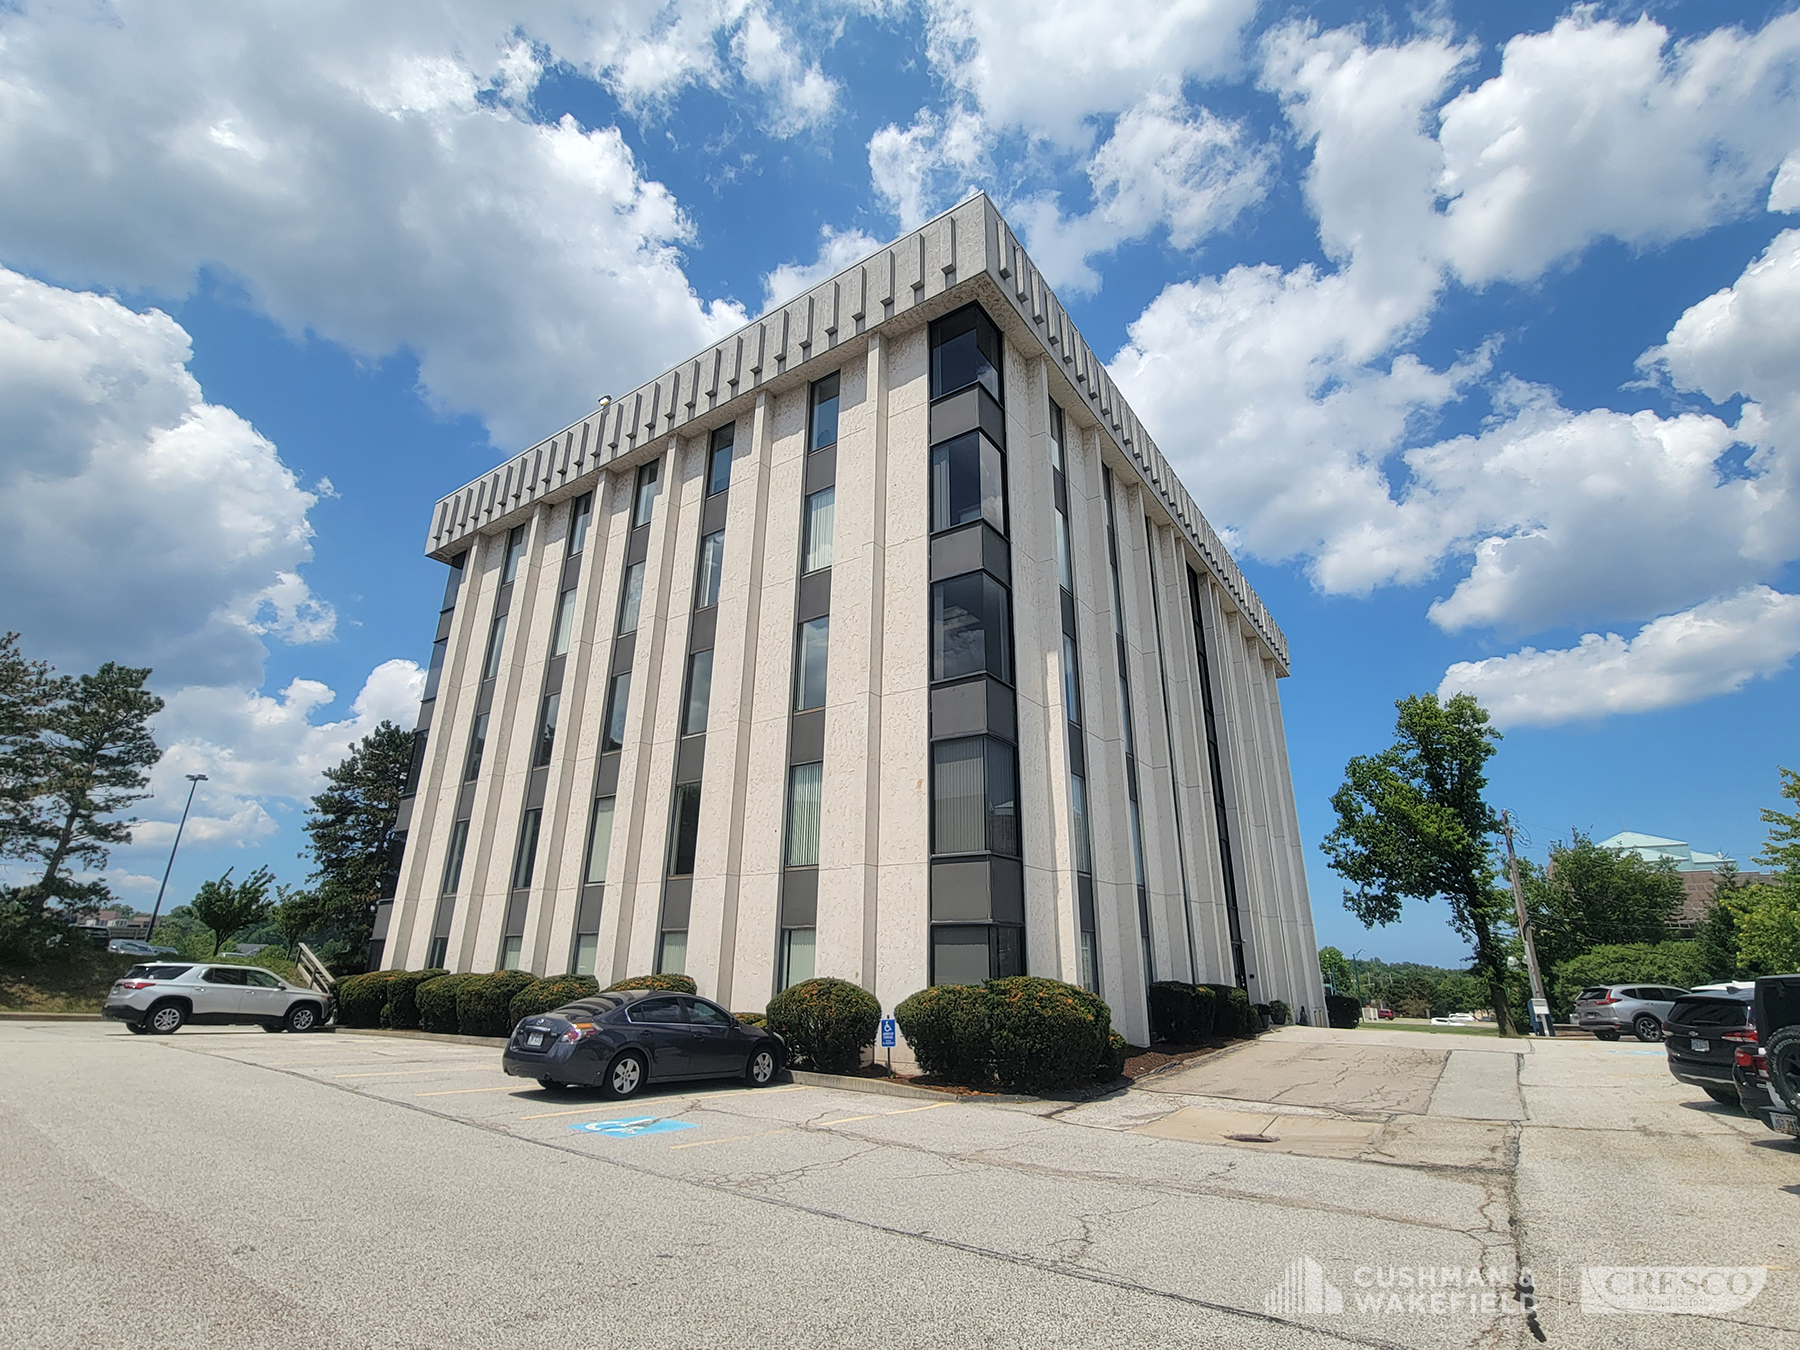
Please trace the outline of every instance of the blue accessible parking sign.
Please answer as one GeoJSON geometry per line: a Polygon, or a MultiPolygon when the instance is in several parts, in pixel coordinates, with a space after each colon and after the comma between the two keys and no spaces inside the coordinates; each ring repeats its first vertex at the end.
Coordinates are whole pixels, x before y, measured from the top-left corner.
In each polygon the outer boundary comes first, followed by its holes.
{"type": "Polygon", "coordinates": [[[896,1044],[896,1019],[890,1017],[881,1019],[880,1026],[880,1046],[887,1048],[893,1048],[896,1044]]]}
{"type": "Polygon", "coordinates": [[[652,1117],[592,1121],[569,1125],[570,1130],[614,1138],[634,1138],[642,1135],[669,1132],[697,1127],[691,1123],[652,1117]]]}

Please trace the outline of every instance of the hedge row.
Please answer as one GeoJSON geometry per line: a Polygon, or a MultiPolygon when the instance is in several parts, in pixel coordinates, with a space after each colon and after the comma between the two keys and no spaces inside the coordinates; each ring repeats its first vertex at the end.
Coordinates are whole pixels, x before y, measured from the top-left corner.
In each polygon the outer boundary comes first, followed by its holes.
{"type": "MultiPolygon", "coordinates": [[[[336,988],[338,1024],[347,1027],[380,1027],[505,1038],[523,1017],[543,1013],[598,992],[599,986],[593,976],[568,975],[540,978],[523,971],[501,971],[484,974],[449,974],[439,968],[417,971],[379,971],[342,978],[336,988]]],[[[684,976],[646,976],[618,983],[612,988],[654,988],[695,992],[693,981],[684,976]]]]}
{"type": "Polygon", "coordinates": [[[1359,1000],[1350,996],[1335,994],[1326,994],[1326,1005],[1329,1024],[1333,1028],[1352,1029],[1360,1026],[1361,1016],[1361,1006],[1359,1000]]]}
{"type": "MultiPolygon", "coordinates": [[[[1263,1030],[1263,1013],[1258,1005],[1252,1005],[1243,989],[1219,984],[1195,985],[1165,980],[1150,985],[1149,998],[1153,1039],[1179,1044],[1193,1044],[1211,1036],[1252,1038],[1263,1030]]],[[[1285,1022],[1285,1003],[1279,1016],[1274,1005],[1265,1005],[1271,1022],[1285,1022]]]]}
{"type": "Polygon", "coordinates": [[[993,1086],[1024,1092],[1064,1090],[1120,1076],[1128,1049],[1123,1038],[1111,1029],[1109,1008],[1097,996],[1079,987],[1048,979],[1024,976],[990,980],[981,985],[945,985],[921,990],[899,1004],[894,1014],[922,1069],[930,1075],[977,1088],[993,1086]]]}

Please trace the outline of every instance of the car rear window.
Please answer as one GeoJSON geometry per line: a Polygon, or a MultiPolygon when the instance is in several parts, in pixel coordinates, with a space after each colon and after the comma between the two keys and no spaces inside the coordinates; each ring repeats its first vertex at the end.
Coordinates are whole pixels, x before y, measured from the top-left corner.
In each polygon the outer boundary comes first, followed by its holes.
{"type": "Polygon", "coordinates": [[[1577,1002],[1593,1002],[1607,995],[1607,987],[1590,987],[1582,990],[1577,997],[1577,1002]]]}
{"type": "Polygon", "coordinates": [[[1738,999],[1685,997],[1676,1001],[1667,1020],[1684,1026],[1733,1028],[1745,1026],[1748,1018],[1749,1003],[1738,999]]]}
{"type": "Polygon", "coordinates": [[[603,996],[597,996],[556,1009],[549,1015],[572,1021],[597,1017],[613,1010],[620,1006],[620,1000],[603,996]]]}
{"type": "Polygon", "coordinates": [[[120,978],[135,979],[170,980],[178,978],[192,967],[185,965],[162,965],[142,964],[133,966],[120,978]]]}

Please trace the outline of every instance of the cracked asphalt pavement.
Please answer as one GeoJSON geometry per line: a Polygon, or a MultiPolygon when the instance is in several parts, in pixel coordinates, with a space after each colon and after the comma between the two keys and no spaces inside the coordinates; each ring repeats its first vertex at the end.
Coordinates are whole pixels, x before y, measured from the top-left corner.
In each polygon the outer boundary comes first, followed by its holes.
{"type": "Polygon", "coordinates": [[[1668,1077],[1659,1047],[1288,1028],[1087,1102],[1005,1102],[866,1092],[787,1082],[757,1091],[729,1082],[655,1088],[626,1104],[579,1092],[550,1093],[500,1074],[498,1047],[385,1035],[269,1036],[255,1030],[192,1027],[171,1038],[134,1037],[113,1024],[0,1022],[0,1155],[8,1159],[0,1235],[0,1345],[41,1347],[438,1346],[1009,1346],[1774,1347],[1800,1331],[1800,1149],[1668,1077]],[[1760,1271],[1760,1293],[1738,1307],[1705,1315],[1584,1311],[1582,1269],[1694,1267],[1760,1271]]]}

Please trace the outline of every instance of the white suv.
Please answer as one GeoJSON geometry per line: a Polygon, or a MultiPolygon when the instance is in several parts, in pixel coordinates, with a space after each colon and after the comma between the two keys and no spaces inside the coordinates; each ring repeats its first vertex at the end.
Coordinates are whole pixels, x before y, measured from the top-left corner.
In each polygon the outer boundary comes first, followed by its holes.
{"type": "Polygon", "coordinates": [[[307,1032],[319,1028],[328,1018],[327,998],[316,990],[288,984],[268,970],[238,965],[156,962],[133,966],[114,984],[103,1006],[103,1016],[124,1022],[134,1034],[171,1034],[185,1024],[259,1024],[267,1031],[307,1032]]]}

